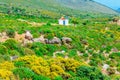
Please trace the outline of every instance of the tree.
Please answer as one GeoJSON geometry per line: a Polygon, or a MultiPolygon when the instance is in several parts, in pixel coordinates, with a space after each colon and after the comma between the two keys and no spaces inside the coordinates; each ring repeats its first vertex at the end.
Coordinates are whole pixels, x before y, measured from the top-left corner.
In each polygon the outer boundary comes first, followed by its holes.
{"type": "Polygon", "coordinates": [[[72,22],[74,25],[75,26],[79,23],[77,19],[78,18],[73,17],[72,20],[72,22]]]}

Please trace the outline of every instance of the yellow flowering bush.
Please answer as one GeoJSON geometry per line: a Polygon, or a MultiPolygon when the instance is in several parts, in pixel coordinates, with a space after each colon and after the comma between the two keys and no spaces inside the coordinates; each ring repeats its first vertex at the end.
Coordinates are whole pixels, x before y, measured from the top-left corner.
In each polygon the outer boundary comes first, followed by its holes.
{"type": "Polygon", "coordinates": [[[54,64],[50,66],[50,72],[51,70],[50,75],[51,80],[52,79],[60,75],[60,76],[65,77],[70,77],[70,74],[66,73],[62,67],[58,65],[54,64]]]}
{"type": "Polygon", "coordinates": [[[49,76],[50,74],[50,68],[49,67],[37,66],[33,66],[32,69],[35,73],[40,74],[38,75],[49,76]]]}
{"type": "Polygon", "coordinates": [[[26,67],[30,67],[31,68],[33,66],[47,66],[47,61],[46,61],[40,57],[38,57],[34,55],[30,56],[25,56],[17,59],[16,62],[19,61],[20,61],[24,62],[26,67]]]}
{"type": "Polygon", "coordinates": [[[69,71],[70,70],[75,72],[75,71],[78,66],[85,65],[89,65],[83,62],[79,62],[73,59],[67,58],[69,59],[65,59],[60,57],[59,58],[55,58],[50,60],[52,66],[52,64],[54,64],[58,65],[65,70],[69,71]]]}
{"type": "Polygon", "coordinates": [[[60,76],[55,72],[51,72],[49,76],[50,76],[51,79],[53,79],[58,76],[60,76]]]}
{"type": "Polygon", "coordinates": [[[0,78],[6,80],[15,80],[13,73],[11,71],[4,69],[0,69],[0,78]]]}
{"type": "Polygon", "coordinates": [[[86,63],[77,61],[73,59],[67,58],[69,59],[62,58],[60,57],[56,58],[44,59],[40,57],[34,56],[36,55],[33,55],[29,56],[25,56],[17,59],[15,62],[22,62],[26,63],[22,66],[24,67],[28,67],[32,70],[34,70],[32,71],[38,75],[41,75],[46,76],[52,79],[53,79],[58,76],[67,77],[67,78],[70,77],[70,73],[69,75],[66,71],[71,71],[76,72],[76,68],[81,65],[87,65],[86,63]]]}
{"type": "Polygon", "coordinates": [[[13,63],[11,62],[5,61],[7,62],[1,63],[0,64],[0,69],[2,69],[11,70],[15,68],[13,63]]]}
{"type": "Polygon", "coordinates": [[[61,67],[55,64],[51,65],[50,68],[51,72],[55,72],[60,75],[64,74],[65,72],[61,67]]]}

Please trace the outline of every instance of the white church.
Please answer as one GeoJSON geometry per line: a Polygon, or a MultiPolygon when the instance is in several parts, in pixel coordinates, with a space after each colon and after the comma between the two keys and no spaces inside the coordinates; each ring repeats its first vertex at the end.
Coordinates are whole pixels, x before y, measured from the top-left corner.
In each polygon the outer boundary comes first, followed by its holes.
{"type": "Polygon", "coordinates": [[[62,25],[69,25],[69,20],[63,17],[62,16],[59,20],[59,24],[62,25]]]}

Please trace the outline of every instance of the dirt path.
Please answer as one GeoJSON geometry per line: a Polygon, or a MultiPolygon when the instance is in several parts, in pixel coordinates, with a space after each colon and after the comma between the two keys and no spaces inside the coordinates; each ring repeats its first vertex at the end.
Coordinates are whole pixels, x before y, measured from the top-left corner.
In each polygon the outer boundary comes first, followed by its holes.
{"type": "Polygon", "coordinates": [[[22,19],[17,19],[17,20],[22,22],[26,22],[26,23],[36,27],[41,26],[46,24],[47,23],[42,23],[32,22],[22,19]]]}

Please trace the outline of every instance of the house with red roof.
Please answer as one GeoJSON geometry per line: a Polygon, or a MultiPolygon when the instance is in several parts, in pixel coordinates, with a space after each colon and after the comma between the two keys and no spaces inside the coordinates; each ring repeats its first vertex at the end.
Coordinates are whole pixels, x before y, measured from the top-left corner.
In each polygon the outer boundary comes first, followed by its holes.
{"type": "Polygon", "coordinates": [[[59,24],[62,25],[69,25],[69,20],[63,17],[62,16],[59,20],[59,24]]]}

